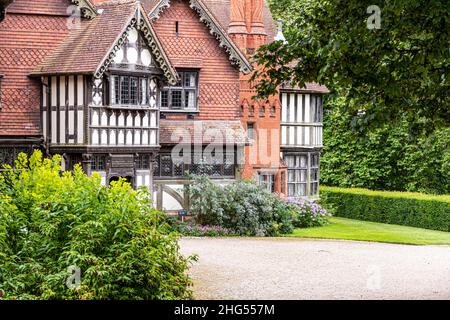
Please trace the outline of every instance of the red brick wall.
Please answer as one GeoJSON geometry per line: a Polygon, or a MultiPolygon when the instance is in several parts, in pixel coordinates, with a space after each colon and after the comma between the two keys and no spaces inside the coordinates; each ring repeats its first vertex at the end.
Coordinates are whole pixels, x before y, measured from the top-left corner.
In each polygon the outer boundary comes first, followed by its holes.
{"type": "MultiPolygon", "coordinates": [[[[199,20],[199,14],[190,8],[187,1],[173,0],[170,7],[163,12],[160,18],[154,23],[155,29],[169,57],[176,68],[200,68],[199,94],[200,114],[196,119],[207,120],[225,120],[238,119],[239,93],[239,68],[230,64],[229,56],[223,48],[219,47],[219,42],[214,36],[210,34],[207,26],[199,20]],[[179,37],[176,36],[175,27],[176,20],[179,22],[179,37]]],[[[177,118],[168,116],[168,119],[177,118]]]]}
{"type": "Polygon", "coordinates": [[[4,75],[2,81],[0,119],[0,135],[37,135],[41,134],[40,125],[40,88],[38,79],[30,79],[28,75],[42,60],[49,53],[62,41],[67,32],[65,8],[71,5],[69,0],[16,0],[8,9],[6,18],[0,25],[0,74],[4,75]],[[36,14],[21,14],[26,11],[36,14]]]}

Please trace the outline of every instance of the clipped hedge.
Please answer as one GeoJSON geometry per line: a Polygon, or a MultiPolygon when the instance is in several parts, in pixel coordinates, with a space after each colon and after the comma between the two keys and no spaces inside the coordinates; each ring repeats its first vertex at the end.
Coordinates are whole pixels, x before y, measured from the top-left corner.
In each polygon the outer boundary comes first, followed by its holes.
{"type": "Polygon", "coordinates": [[[415,193],[383,191],[374,191],[363,189],[328,187],[323,186],[321,189],[321,203],[336,216],[368,221],[409,226],[444,231],[450,231],[450,196],[446,195],[442,196],[438,196],[415,193]]]}

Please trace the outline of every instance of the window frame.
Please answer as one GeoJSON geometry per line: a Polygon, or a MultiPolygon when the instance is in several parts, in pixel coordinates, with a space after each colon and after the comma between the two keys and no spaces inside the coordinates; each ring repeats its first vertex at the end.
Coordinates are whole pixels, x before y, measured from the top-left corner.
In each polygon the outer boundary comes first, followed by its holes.
{"type": "Polygon", "coordinates": [[[263,172],[259,172],[258,175],[258,183],[260,187],[269,191],[269,192],[274,193],[275,191],[275,174],[273,173],[263,172]]]}
{"type": "Polygon", "coordinates": [[[310,122],[313,123],[323,123],[323,96],[319,94],[311,94],[310,99],[310,122]]]}
{"type": "Polygon", "coordinates": [[[90,168],[91,172],[105,172],[107,168],[106,169],[107,160],[107,156],[103,154],[94,154],[91,159],[90,168]],[[100,165],[101,163],[101,167],[100,165]]]}
{"type": "Polygon", "coordinates": [[[187,172],[194,174],[204,174],[213,179],[236,179],[236,173],[237,163],[236,159],[237,155],[234,151],[232,164],[225,151],[223,153],[223,159],[218,162],[209,162],[201,164],[196,161],[198,157],[203,158],[203,152],[199,154],[192,152],[190,156],[190,163],[183,162],[178,163],[174,161],[170,152],[164,151],[157,155],[154,163],[153,172],[154,178],[158,180],[170,180],[185,179],[187,172]],[[208,170],[200,173],[196,170],[208,170]],[[232,172],[232,174],[227,174],[228,172],[232,172]]]}
{"type": "Polygon", "coordinates": [[[255,140],[256,134],[256,130],[255,123],[253,122],[248,122],[247,125],[247,138],[251,140],[255,140]]]}
{"type": "Polygon", "coordinates": [[[287,166],[287,197],[315,197],[319,195],[320,173],[320,152],[300,152],[298,153],[288,153],[284,156],[284,160],[287,166]],[[305,189],[305,195],[298,194],[297,191],[298,185],[303,185],[305,189]],[[301,166],[301,157],[306,157],[306,161],[305,166],[301,166]],[[294,158],[294,166],[290,165],[292,161],[288,160],[288,158],[294,158]],[[306,181],[301,181],[302,170],[306,181]],[[296,157],[300,157],[299,164],[297,165],[296,157]],[[290,180],[293,173],[294,180],[290,180]],[[291,191],[293,185],[293,195],[291,191]],[[300,179],[296,179],[299,175],[300,179]],[[315,158],[318,161],[314,161],[315,158]]]}
{"type": "Polygon", "coordinates": [[[172,86],[167,86],[162,88],[159,101],[160,103],[160,107],[162,112],[199,112],[199,77],[200,73],[199,70],[191,69],[181,69],[177,71],[180,76],[180,81],[176,85],[172,86]],[[174,92],[180,93],[180,106],[174,107],[173,102],[174,92]],[[186,85],[186,82],[193,73],[195,76],[195,82],[194,86],[186,85]],[[190,92],[194,92],[194,107],[189,107],[189,100],[188,102],[190,92]],[[167,102],[162,102],[167,98],[167,102]]]}
{"type": "Polygon", "coordinates": [[[138,154],[140,155],[136,156],[135,163],[136,161],[136,170],[142,171],[151,169],[151,160],[152,162],[151,155],[149,154],[138,154]]]}
{"type": "Polygon", "coordinates": [[[150,107],[149,103],[150,99],[150,90],[149,86],[150,82],[150,76],[141,74],[126,74],[116,73],[109,75],[108,80],[110,97],[109,102],[110,107],[150,107]],[[126,78],[128,79],[127,92],[128,97],[125,104],[122,95],[122,79],[126,78]],[[132,85],[133,79],[135,79],[137,86],[135,89],[136,103],[132,103],[132,85]],[[146,93],[145,94],[145,104],[143,98],[142,82],[145,82],[146,93]],[[118,97],[119,101],[116,101],[118,97]]]}

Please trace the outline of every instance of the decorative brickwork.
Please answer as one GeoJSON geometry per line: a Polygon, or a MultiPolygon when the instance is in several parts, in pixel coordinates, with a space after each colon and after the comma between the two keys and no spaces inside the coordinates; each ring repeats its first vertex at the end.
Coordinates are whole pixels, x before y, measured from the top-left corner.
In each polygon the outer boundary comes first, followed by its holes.
{"type": "MultiPolygon", "coordinates": [[[[219,46],[219,42],[210,32],[207,26],[200,21],[197,13],[189,7],[189,1],[171,1],[171,6],[162,12],[159,19],[153,23],[156,32],[163,46],[175,67],[180,68],[194,68],[199,69],[199,114],[194,118],[204,120],[236,120],[238,115],[239,85],[239,69],[230,64],[229,56],[225,50],[219,46]],[[175,27],[177,20],[179,24],[179,33],[177,37],[175,27]]],[[[170,119],[176,119],[170,115],[170,119]]]]}
{"type": "Polygon", "coordinates": [[[38,79],[30,79],[29,75],[35,67],[49,54],[54,50],[65,37],[68,31],[67,26],[67,16],[62,15],[63,8],[71,5],[69,0],[49,0],[46,4],[42,1],[16,0],[8,9],[8,14],[5,19],[0,25],[0,74],[4,75],[2,82],[2,105],[0,111],[0,135],[16,135],[32,136],[41,134],[40,121],[40,111],[41,91],[38,79]],[[36,14],[21,14],[27,10],[31,12],[46,12],[46,15],[36,14]],[[54,11],[54,15],[47,14],[54,11]]]}

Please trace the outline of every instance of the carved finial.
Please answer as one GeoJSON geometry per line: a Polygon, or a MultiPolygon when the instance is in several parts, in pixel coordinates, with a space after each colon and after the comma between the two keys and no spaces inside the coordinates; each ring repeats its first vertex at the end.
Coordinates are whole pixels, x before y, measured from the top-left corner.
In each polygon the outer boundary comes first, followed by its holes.
{"type": "Polygon", "coordinates": [[[283,41],[284,44],[286,44],[288,43],[285,37],[284,38],[283,29],[283,23],[282,19],[278,19],[278,32],[274,39],[276,41],[283,41]]]}

